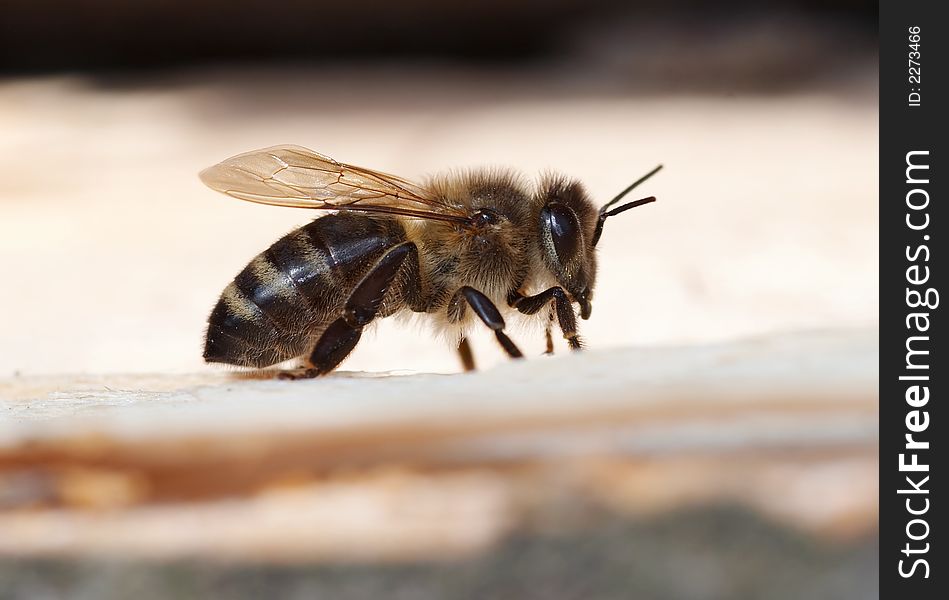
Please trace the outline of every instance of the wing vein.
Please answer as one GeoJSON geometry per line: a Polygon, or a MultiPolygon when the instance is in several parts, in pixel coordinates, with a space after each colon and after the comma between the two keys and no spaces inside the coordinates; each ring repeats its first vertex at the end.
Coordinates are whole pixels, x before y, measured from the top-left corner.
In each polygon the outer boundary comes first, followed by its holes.
{"type": "Polygon", "coordinates": [[[298,146],[276,146],[235,156],[203,171],[199,177],[211,188],[238,199],[280,206],[329,210],[349,210],[375,214],[392,215],[462,224],[468,222],[468,216],[460,207],[453,207],[440,198],[433,197],[431,191],[399,176],[338,162],[331,158],[298,146]]]}

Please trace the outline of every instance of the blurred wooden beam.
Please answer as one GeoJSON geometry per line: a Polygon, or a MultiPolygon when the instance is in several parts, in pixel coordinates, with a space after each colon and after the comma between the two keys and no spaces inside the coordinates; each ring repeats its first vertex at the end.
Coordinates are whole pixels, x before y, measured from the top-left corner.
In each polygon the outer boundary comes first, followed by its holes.
{"type": "Polygon", "coordinates": [[[844,535],[863,533],[875,527],[877,504],[877,332],[851,330],[784,335],[702,347],[622,349],[524,361],[469,375],[407,375],[342,373],[314,381],[287,381],[217,372],[189,375],[78,376],[13,378],[0,382],[0,554],[112,554],[168,557],[197,556],[279,561],[438,557],[479,551],[529,522],[568,523],[576,512],[647,515],[698,504],[736,503],[817,533],[844,535]]]}

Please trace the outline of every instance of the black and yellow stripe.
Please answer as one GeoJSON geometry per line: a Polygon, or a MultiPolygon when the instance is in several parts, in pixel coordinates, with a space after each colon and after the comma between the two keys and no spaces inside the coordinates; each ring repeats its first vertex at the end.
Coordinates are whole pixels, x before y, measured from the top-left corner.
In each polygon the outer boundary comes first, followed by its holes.
{"type": "Polygon", "coordinates": [[[325,327],[339,316],[349,294],[364,274],[387,249],[405,240],[405,230],[396,219],[339,213],[318,219],[282,238],[252,260],[225,289],[209,318],[204,357],[206,361],[261,368],[299,356],[307,352],[325,327]]]}

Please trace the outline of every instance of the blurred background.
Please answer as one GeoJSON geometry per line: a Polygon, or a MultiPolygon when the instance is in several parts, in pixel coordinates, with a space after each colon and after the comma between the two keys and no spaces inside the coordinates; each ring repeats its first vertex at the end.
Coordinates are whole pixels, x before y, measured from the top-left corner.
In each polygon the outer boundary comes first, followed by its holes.
{"type": "MultiPolygon", "coordinates": [[[[640,190],[660,201],[611,220],[600,245],[600,269],[592,318],[580,325],[591,350],[693,346],[789,332],[835,329],[872,331],[877,321],[878,132],[877,5],[864,0],[790,0],[707,2],[692,0],[484,0],[478,3],[291,0],[112,1],[5,0],[0,18],[0,377],[16,399],[18,381],[38,375],[54,400],[60,377],[139,373],[173,374],[226,372],[201,363],[204,322],[224,286],[263,248],[316,215],[305,211],[241,203],[202,187],[197,172],[233,154],[277,144],[300,144],[343,161],[418,179],[453,168],[512,166],[531,178],[552,169],[581,180],[600,203],[661,162],[666,168],[640,190]]],[[[539,525],[468,561],[307,567],[216,563],[0,559],[0,598],[11,597],[242,597],[411,598],[867,598],[876,596],[873,439],[859,451],[861,468],[819,471],[827,483],[859,473],[846,493],[857,495],[859,526],[828,544],[730,504],[640,520],[610,517],[559,536],[539,525]]],[[[346,371],[454,372],[460,369],[454,353],[414,326],[383,321],[341,367],[346,371]]],[[[481,367],[503,360],[489,335],[472,339],[481,367]]],[[[542,336],[517,330],[511,335],[529,355],[543,352],[542,336]]],[[[768,493],[780,495],[786,472],[763,467],[768,493]]],[[[478,494],[491,487],[465,480],[478,494]]]]}
{"type": "MultiPolygon", "coordinates": [[[[185,4],[155,0],[128,5],[100,0],[70,3],[8,0],[0,20],[0,273],[4,286],[0,374],[200,370],[204,321],[222,289],[257,252],[315,215],[305,211],[243,204],[203,188],[196,172],[233,154],[277,144],[299,144],[348,162],[415,178],[455,168],[508,165],[533,178],[548,169],[581,179],[600,203],[660,162],[667,168],[641,191],[661,201],[613,220],[604,235],[594,317],[581,325],[591,348],[697,342],[789,329],[875,322],[877,307],[876,177],[877,143],[876,4],[853,0],[704,3],[579,0],[449,3],[205,1],[185,4]]],[[[344,365],[344,369],[454,371],[458,360],[423,331],[384,322],[344,365]]],[[[501,358],[487,335],[472,341],[485,366],[501,358]]],[[[544,349],[540,336],[515,338],[532,353],[544,349]]]]}

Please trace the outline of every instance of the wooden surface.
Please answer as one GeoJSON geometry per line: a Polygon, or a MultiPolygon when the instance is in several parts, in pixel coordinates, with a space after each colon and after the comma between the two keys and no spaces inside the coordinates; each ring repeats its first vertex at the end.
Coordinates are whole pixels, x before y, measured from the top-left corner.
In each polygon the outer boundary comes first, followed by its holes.
{"type": "Polygon", "coordinates": [[[402,375],[342,373],[319,380],[288,381],[216,374],[9,378],[0,383],[0,554],[15,555],[197,556],[269,562],[414,559],[468,555],[486,550],[529,524],[564,527],[586,514],[652,515],[692,506],[737,504],[793,527],[832,537],[863,535],[875,528],[877,455],[876,331],[849,330],[766,337],[719,345],[619,350],[523,361],[467,375],[402,375]]]}

